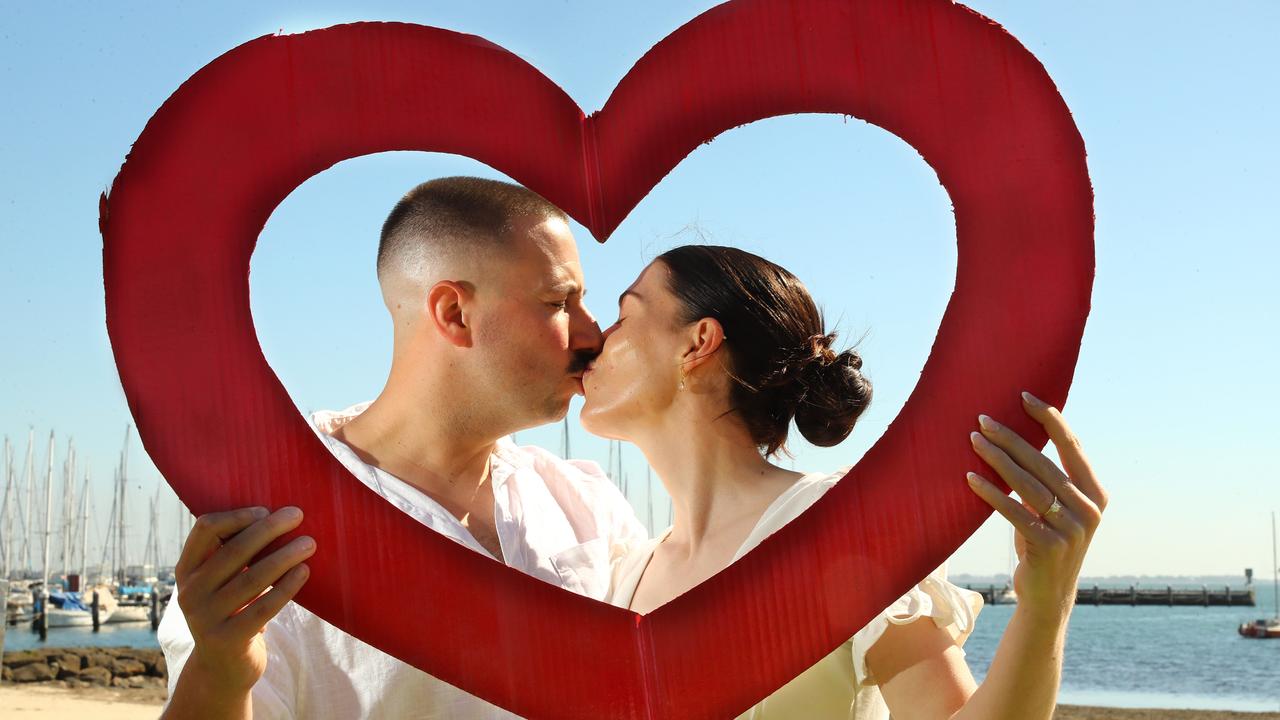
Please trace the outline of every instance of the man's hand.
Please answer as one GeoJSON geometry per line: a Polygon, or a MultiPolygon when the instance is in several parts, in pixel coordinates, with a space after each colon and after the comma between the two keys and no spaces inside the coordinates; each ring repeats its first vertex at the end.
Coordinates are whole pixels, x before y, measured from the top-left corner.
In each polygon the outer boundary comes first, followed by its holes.
{"type": "Polygon", "coordinates": [[[178,590],[178,601],[196,644],[175,690],[192,690],[198,695],[246,696],[266,669],[267,655],[262,633],[265,626],[302,587],[310,571],[303,561],[316,551],[312,537],[299,537],[251,565],[247,563],[278,537],[298,527],[303,515],[297,507],[287,507],[270,514],[265,507],[202,515],[197,519],[175,568],[178,590]]]}

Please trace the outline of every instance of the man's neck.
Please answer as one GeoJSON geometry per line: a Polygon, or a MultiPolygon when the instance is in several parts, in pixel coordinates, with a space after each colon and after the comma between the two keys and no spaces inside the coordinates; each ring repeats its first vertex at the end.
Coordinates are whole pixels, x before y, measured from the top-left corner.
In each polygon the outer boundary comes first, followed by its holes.
{"type": "Polygon", "coordinates": [[[385,392],[362,413],[334,431],[332,436],[348,445],[364,462],[387,472],[446,504],[467,504],[488,481],[489,462],[498,438],[473,430],[437,405],[416,412],[412,404],[393,401],[385,392]]]}

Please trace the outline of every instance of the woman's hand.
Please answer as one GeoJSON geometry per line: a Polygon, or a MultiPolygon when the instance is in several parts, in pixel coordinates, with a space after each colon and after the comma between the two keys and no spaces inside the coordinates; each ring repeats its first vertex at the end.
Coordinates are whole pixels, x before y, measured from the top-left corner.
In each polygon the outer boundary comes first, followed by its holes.
{"type": "Polygon", "coordinates": [[[984,415],[979,417],[980,432],[970,433],[974,449],[1022,499],[1021,504],[981,475],[968,473],[971,489],[1016,527],[1015,547],[1020,561],[1012,579],[1020,608],[1047,620],[1065,623],[1076,598],[1078,578],[1085,555],[1107,503],[1107,494],[1099,484],[1077,440],[1058,410],[1026,392],[1022,394],[1024,409],[1045,428],[1065,468],[1061,469],[1010,429],[984,415]]]}

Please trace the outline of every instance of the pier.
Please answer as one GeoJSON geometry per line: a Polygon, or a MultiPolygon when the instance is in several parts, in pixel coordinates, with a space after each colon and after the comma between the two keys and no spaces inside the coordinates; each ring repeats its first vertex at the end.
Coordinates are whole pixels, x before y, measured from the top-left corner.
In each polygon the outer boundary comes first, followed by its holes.
{"type": "MultiPolygon", "coordinates": [[[[1255,589],[1250,585],[1243,588],[1234,588],[1230,586],[1193,588],[1157,587],[1103,587],[1095,586],[1077,588],[1076,605],[1118,605],[1213,606],[1237,606],[1256,607],[1255,589]]],[[[965,585],[967,589],[980,593],[988,605],[1010,604],[1016,602],[1003,585],[973,586],[965,585]]]]}

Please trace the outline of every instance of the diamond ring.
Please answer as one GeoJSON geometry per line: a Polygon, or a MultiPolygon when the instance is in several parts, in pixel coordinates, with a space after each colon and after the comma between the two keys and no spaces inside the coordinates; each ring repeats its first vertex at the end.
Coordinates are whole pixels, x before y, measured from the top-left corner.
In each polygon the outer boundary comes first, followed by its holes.
{"type": "Polygon", "coordinates": [[[1052,504],[1042,515],[1047,518],[1060,512],[1063,508],[1063,506],[1059,499],[1055,496],[1052,504]]]}

